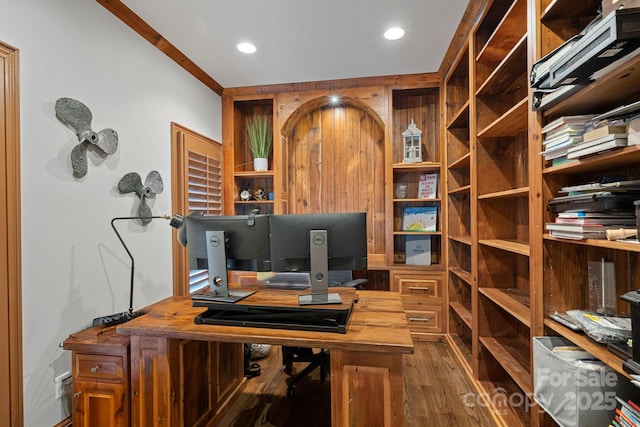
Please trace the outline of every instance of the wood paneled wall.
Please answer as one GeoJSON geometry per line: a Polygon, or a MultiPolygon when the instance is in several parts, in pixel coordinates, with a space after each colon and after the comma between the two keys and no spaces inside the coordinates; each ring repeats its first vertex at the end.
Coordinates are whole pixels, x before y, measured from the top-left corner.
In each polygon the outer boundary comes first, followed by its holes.
{"type": "Polygon", "coordinates": [[[383,217],[385,207],[384,186],[385,167],[384,158],[384,131],[372,116],[360,109],[348,105],[333,107],[327,106],[310,111],[295,124],[287,139],[287,148],[288,168],[286,172],[290,213],[343,212],[353,212],[364,211],[368,213],[369,245],[378,245],[368,248],[371,253],[384,253],[384,223],[373,219],[383,217]]]}

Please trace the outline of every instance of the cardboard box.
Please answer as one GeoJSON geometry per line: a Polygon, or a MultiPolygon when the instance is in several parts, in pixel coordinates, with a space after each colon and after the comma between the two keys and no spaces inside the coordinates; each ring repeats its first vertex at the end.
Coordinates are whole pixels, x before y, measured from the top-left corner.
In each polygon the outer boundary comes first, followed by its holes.
{"type": "Polygon", "coordinates": [[[628,125],[628,131],[627,145],[635,145],[640,144],[640,117],[636,117],[631,120],[628,125]]]}
{"type": "Polygon", "coordinates": [[[635,8],[640,7],[640,0],[602,0],[602,16],[604,17],[608,15],[615,10],[622,8],[628,9],[631,8],[635,8]]]}

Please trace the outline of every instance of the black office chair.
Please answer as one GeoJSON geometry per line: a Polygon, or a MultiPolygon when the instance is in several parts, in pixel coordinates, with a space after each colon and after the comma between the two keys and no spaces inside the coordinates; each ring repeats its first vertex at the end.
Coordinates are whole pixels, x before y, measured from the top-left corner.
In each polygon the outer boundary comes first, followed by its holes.
{"type": "MultiPolygon", "coordinates": [[[[307,363],[304,369],[295,375],[287,379],[287,397],[293,397],[295,394],[295,385],[314,371],[315,369],[320,368],[320,380],[324,382],[327,374],[330,370],[330,366],[329,351],[324,349],[314,352],[312,348],[300,347],[291,347],[283,346],[282,349],[283,368],[284,372],[290,375],[293,373],[293,363],[307,363]]],[[[363,285],[367,282],[367,279],[352,279],[352,272],[348,270],[343,271],[329,271],[328,279],[329,281],[329,287],[352,287],[360,290],[364,289],[363,285]]]]}

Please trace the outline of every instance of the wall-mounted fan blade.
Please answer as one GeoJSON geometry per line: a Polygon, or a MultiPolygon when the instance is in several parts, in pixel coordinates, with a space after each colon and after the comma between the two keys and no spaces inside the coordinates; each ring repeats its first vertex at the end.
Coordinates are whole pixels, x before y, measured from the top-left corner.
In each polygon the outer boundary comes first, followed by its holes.
{"type": "Polygon", "coordinates": [[[125,194],[127,193],[134,192],[140,197],[142,193],[143,185],[139,174],[135,172],[131,172],[124,175],[120,180],[118,184],[118,189],[121,194],[125,194]]]}
{"type": "Polygon", "coordinates": [[[117,151],[118,145],[118,135],[116,131],[112,129],[104,129],[98,132],[98,140],[94,144],[108,154],[113,154],[117,151]]]}
{"type": "Polygon", "coordinates": [[[152,216],[152,212],[146,201],[146,197],[142,196],[140,200],[140,204],[138,208],[138,216],[143,218],[139,220],[144,224],[149,224],[152,220],[150,217],[152,216]]]}
{"type": "Polygon", "coordinates": [[[112,129],[104,129],[97,133],[91,129],[92,114],[88,107],[81,102],[70,98],[59,98],[55,105],[56,117],[75,132],[80,144],[73,149],[71,155],[71,159],[74,177],[81,177],[87,174],[87,162],[86,155],[87,144],[92,144],[99,149],[108,155],[115,153],[118,146],[118,135],[116,131],[112,129]]]}
{"type": "Polygon", "coordinates": [[[153,194],[160,194],[163,190],[163,182],[161,176],[158,171],[152,170],[147,176],[145,180],[145,187],[149,188],[153,194]]]}
{"type": "Polygon", "coordinates": [[[81,139],[81,135],[86,132],[90,132],[91,130],[92,113],[82,102],[69,98],[59,98],[56,102],[55,106],[56,116],[59,120],[74,130],[80,141],[81,139]]]}
{"type": "Polygon", "coordinates": [[[87,153],[86,155],[87,146],[88,142],[82,142],[76,145],[72,150],[71,155],[71,161],[73,173],[74,177],[81,178],[85,176],[88,170],[87,153]]]}

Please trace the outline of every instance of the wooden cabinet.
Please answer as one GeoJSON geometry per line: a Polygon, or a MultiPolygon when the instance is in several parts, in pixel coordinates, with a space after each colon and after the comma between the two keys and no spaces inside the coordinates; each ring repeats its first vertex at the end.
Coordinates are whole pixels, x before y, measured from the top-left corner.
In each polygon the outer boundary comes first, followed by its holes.
{"type": "Polygon", "coordinates": [[[419,270],[415,271],[403,270],[392,270],[390,275],[392,290],[400,292],[411,334],[413,339],[422,340],[438,340],[442,337],[444,325],[444,289],[442,272],[433,271],[425,272],[419,270]]]}
{"type": "Polygon", "coordinates": [[[160,425],[214,426],[232,396],[241,390],[244,383],[243,344],[157,338],[134,338],[116,333],[116,327],[97,326],[72,334],[63,344],[64,349],[72,351],[73,398],[72,417],[74,426],[101,427],[155,426],[160,425]],[[171,361],[165,365],[158,364],[156,360],[164,360],[165,355],[171,361]]]}
{"type": "Polygon", "coordinates": [[[125,427],[130,425],[129,360],[129,337],[116,334],[114,328],[92,327],[71,335],[64,343],[62,348],[72,351],[72,376],[73,388],[72,417],[74,426],[95,427],[105,426],[112,427],[125,427]]]}

